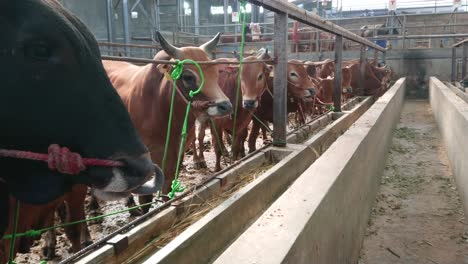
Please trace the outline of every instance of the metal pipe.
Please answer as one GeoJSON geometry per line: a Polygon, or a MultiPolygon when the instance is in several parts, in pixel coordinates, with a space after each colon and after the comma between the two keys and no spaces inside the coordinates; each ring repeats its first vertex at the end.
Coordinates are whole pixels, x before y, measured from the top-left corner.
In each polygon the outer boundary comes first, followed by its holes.
{"type": "MultiPolygon", "coordinates": [[[[129,22],[129,11],[128,0],[122,0],[122,6],[123,20],[123,24],[124,38],[125,44],[130,44],[129,22]]],[[[128,49],[129,48],[125,47],[125,55],[128,56],[128,49]]]]}
{"type": "Polygon", "coordinates": [[[112,21],[113,9],[112,0],[106,0],[106,9],[107,27],[107,41],[109,42],[113,42],[113,32],[112,21]]]}
{"type": "Polygon", "coordinates": [[[275,33],[274,42],[274,54],[277,60],[274,70],[274,93],[275,97],[273,111],[273,122],[274,126],[273,141],[273,145],[276,146],[282,147],[286,146],[287,126],[287,52],[287,25],[288,17],[287,13],[275,13],[274,18],[274,29],[275,33]]]}
{"type": "Polygon", "coordinates": [[[457,72],[456,65],[456,49],[454,46],[452,49],[451,67],[451,81],[454,82],[456,81],[456,70],[457,72]]]}
{"type": "Polygon", "coordinates": [[[385,49],[368,40],[353,33],[349,31],[314,14],[296,6],[293,4],[286,1],[280,0],[250,0],[251,3],[255,4],[260,5],[269,10],[276,12],[285,12],[288,14],[289,18],[294,19],[305,24],[309,25],[336,35],[339,35],[345,38],[371,47],[380,51],[384,51],[385,49]]]}
{"type": "Polygon", "coordinates": [[[466,62],[468,55],[468,43],[464,43],[463,45],[462,62],[462,73],[461,79],[464,79],[466,75],[467,71],[467,60],[466,62]]]}
{"type": "MultiPolygon", "coordinates": [[[[199,34],[199,0],[194,0],[194,21],[195,29],[194,33],[197,34],[199,34]]],[[[198,38],[196,38],[195,41],[196,44],[198,44],[198,38]]]]}
{"type": "Polygon", "coordinates": [[[228,15],[228,0],[224,0],[223,3],[224,19],[224,32],[228,32],[228,22],[229,24],[228,15]]]}
{"type": "Polygon", "coordinates": [[[343,37],[339,35],[336,36],[335,53],[335,67],[334,88],[333,98],[334,102],[334,111],[337,112],[341,112],[341,105],[342,83],[342,61],[343,41],[343,37]]]}
{"type": "Polygon", "coordinates": [[[359,90],[363,92],[364,92],[364,88],[365,72],[365,67],[367,51],[365,46],[363,45],[361,45],[360,52],[360,62],[359,75],[360,73],[359,80],[359,90]]]}

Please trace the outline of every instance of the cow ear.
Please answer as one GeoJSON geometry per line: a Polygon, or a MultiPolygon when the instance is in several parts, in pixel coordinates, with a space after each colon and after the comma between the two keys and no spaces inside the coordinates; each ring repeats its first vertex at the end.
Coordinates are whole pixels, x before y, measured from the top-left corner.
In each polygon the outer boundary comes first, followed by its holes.
{"type": "Polygon", "coordinates": [[[169,76],[172,71],[173,67],[173,66],[169,64],[159,64],[157,67],[160,72],[164,74],[167,74],[168,72],[169,76]]]}
{"type": "Polygon", "coordinates": [[[265,63],[266,68],[266,72],[269,74],[271,74],[274,70],[274,66],[273,65],[269,65],[265,63]]]}

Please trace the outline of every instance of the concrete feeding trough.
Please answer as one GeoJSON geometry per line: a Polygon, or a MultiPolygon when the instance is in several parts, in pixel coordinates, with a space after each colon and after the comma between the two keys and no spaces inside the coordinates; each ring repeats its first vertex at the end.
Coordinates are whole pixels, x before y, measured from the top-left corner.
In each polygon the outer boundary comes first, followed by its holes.
{"type": "MultiPolygon", "coordinates": [[[[160,259],[161,263],[202,263],[215,252],[219,252],[227,245],[287,189],[290,184],[298,177],[345,131],[373,104],[373,98],[367,97],[353,99],[344,107],[345,111],[341,114],[330,113],[314,121],[291,133],[288,138],[288,142],[292,142],[285,148],[268,147],[260,150],[228,168],[220,172],[210,181],[190,195],[176,202],[169,207],[128,232],[120,235],[102,247],[81,259],[76,263],[121,263],[129,261],[143,261],[159,248],[151,245],[173,226],[182,221],[196,211],[197,205],[207,202],[230,191],[232,194],[198,220],[156,253],[156,257],[160,259]],[[244,175],[266,168],[259,175],[239,187],[238,182],[244,175]],[[125,246],[119,246],[118,240],[126,240],[125,246]],[[205,243],[196,243],[202,239],[205,243]]],[[[150,263],[156,263],[151,258],[150,263]]]]}

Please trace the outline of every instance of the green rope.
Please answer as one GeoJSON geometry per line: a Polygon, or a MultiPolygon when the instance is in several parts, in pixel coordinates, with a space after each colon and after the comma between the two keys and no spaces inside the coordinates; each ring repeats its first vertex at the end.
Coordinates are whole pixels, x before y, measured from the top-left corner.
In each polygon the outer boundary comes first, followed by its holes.
{"type": "MultiPolygon", "coordinates": [[[[20,237],[36,237],[46,232],[54,229],[61,228],[73,225],[91,221],[102,219],[111,216],[134,210],[142,207],[157,203],[159,201],[156,201],[152,202],[146,203],[125,209],[106,214],[85,219],[67,223],[57,225],[50,227],[37,230],[33,230],[33,229],[27,231],[23,233],[16,233],[14,229],[12,234],[3,236],[2,240],[11,239],[13,243],[15,238],[20,237]]],[[[15,227],[17,223],[18,218],[15,218],[15,227]]]]}
{"type": "Polygon", "coordinates": [[[217,146],[213,146],[215,147],[219,147],[218,148],[221,154],[223,151],[222,144],[224,143],[220,140],[222,140],[219,135],[214,122],[212,118],[210,118],[210,120],[211,126],[214,132],[214,136],[217,138],[217,142],[218,142],[217,146]]]}
{"type": "Polygon", "coordinates": [[[239,0],[240,4],[241,4],[240,11],[241,15],[239,18],[240,22],[242,22],[241,36],[241,40],[239,52],[239,67],[237,85],[236,95],[235,102],[234,116],[232,134],[232,145],[235,142],[236,128],[237,117],[239,96],[241,83],[241,75],[242,71],[244,50],[245,38],[245,30],[246,18],[247,14],[246,9],[247,1],[243,0],[239,0]]]}
{"type": "MultiPolygon", "coordinates": [[[[164,171],[166,163],[169,145],[171,131],[173,115],[173,109],[176,91],[176,82],[174,81],[172,93],[171,98],[171,102],[170,106],[168,123],[166,135],[166,139],[163,157],[161,167],[162,171],[164,171]]],[[[168,77],[173,79],[171,75],[165,74],[166,78],[168,77]]]]}
{"type": "Polygon", "coordinates": [[[183,71],[184,64],[189,63],[194,64],[198,70],[200,75],[201,81],[200,85],[197,90],[189,92],[189,98],[186,110],[181,136],[181,140],[179,148],[178,158],[176,166],[176,170],[174,179],[171,185],[171,190],[168,195],[171,199],[174,198],[176,193],[183,192],[186,188],[182,187],[180,181],[178,180],[180,169],[181,161],[182,161],[187,133],[188,119],[191,107],[192,101],[194,96],[200,93],[204,85],[205,81],[203,72],[199,64],[193,60],[187,59],[188,60],[178,61],[173,70],[171,74],[173,81],[174,85],[174,89],[176,89],[176,82],[180,77],[183,71]]]}
{"type": "Polygon", "coordinates": [[[270,133],[272,133],[273,132],[269,126],[268,126],[263,122],[255,115],[253,111],[250,111],[250,113],[255,120],[260,124],[270,133]]]}
{"type": "Polygon", "coordinates": [[[19,210],[20,204],[19,200],[16,200],[15,207],[14,217],[13,228],[13,232],[11,236],[10,246],[9,253],[9,259],[8,264],[16,264],[14,260],[15,256],[15,250],[14,252],[15,247],[16,239],[18,236],[17,232],[17,228],[19,216],[19,210]]]}

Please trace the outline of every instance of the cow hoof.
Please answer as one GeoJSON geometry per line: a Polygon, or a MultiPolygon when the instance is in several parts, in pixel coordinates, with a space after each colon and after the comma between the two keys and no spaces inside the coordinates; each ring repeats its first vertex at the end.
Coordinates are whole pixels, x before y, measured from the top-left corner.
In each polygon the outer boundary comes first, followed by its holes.
{"type": "MultiPolygon", "coordinates": [[[[99,216],[103,214],[101,210],[97,209],[99,210],[91,210],[90,215],[91,217],[95,217],[99,216]]],[[[89,225],[93,225],[100,224],[103,222],[103,218],[97,218],[99,219],[95,219],[91,221],[89,221],[89,225]]]]}
{"type": "Polygon", "coordinates": [[[130,215],[134,217],[142,216],[144,213],[142,209],[143,208],[138,208],[130,211],[130,215]]]}
{"type": "Polygon", "coordinates": [[[194,169],[199,170],[204,168],[208,168],[207,167],[206,161],[197,161],[199,162],[195,162],[194,165],[194,169]]]}
{"type": "Polygon", "coordinates": [[[55,258],[56,256],[55,251],[55,247],[43,247],[42,250],[42,254],[45,260],[51,260],[55,258]]]}

